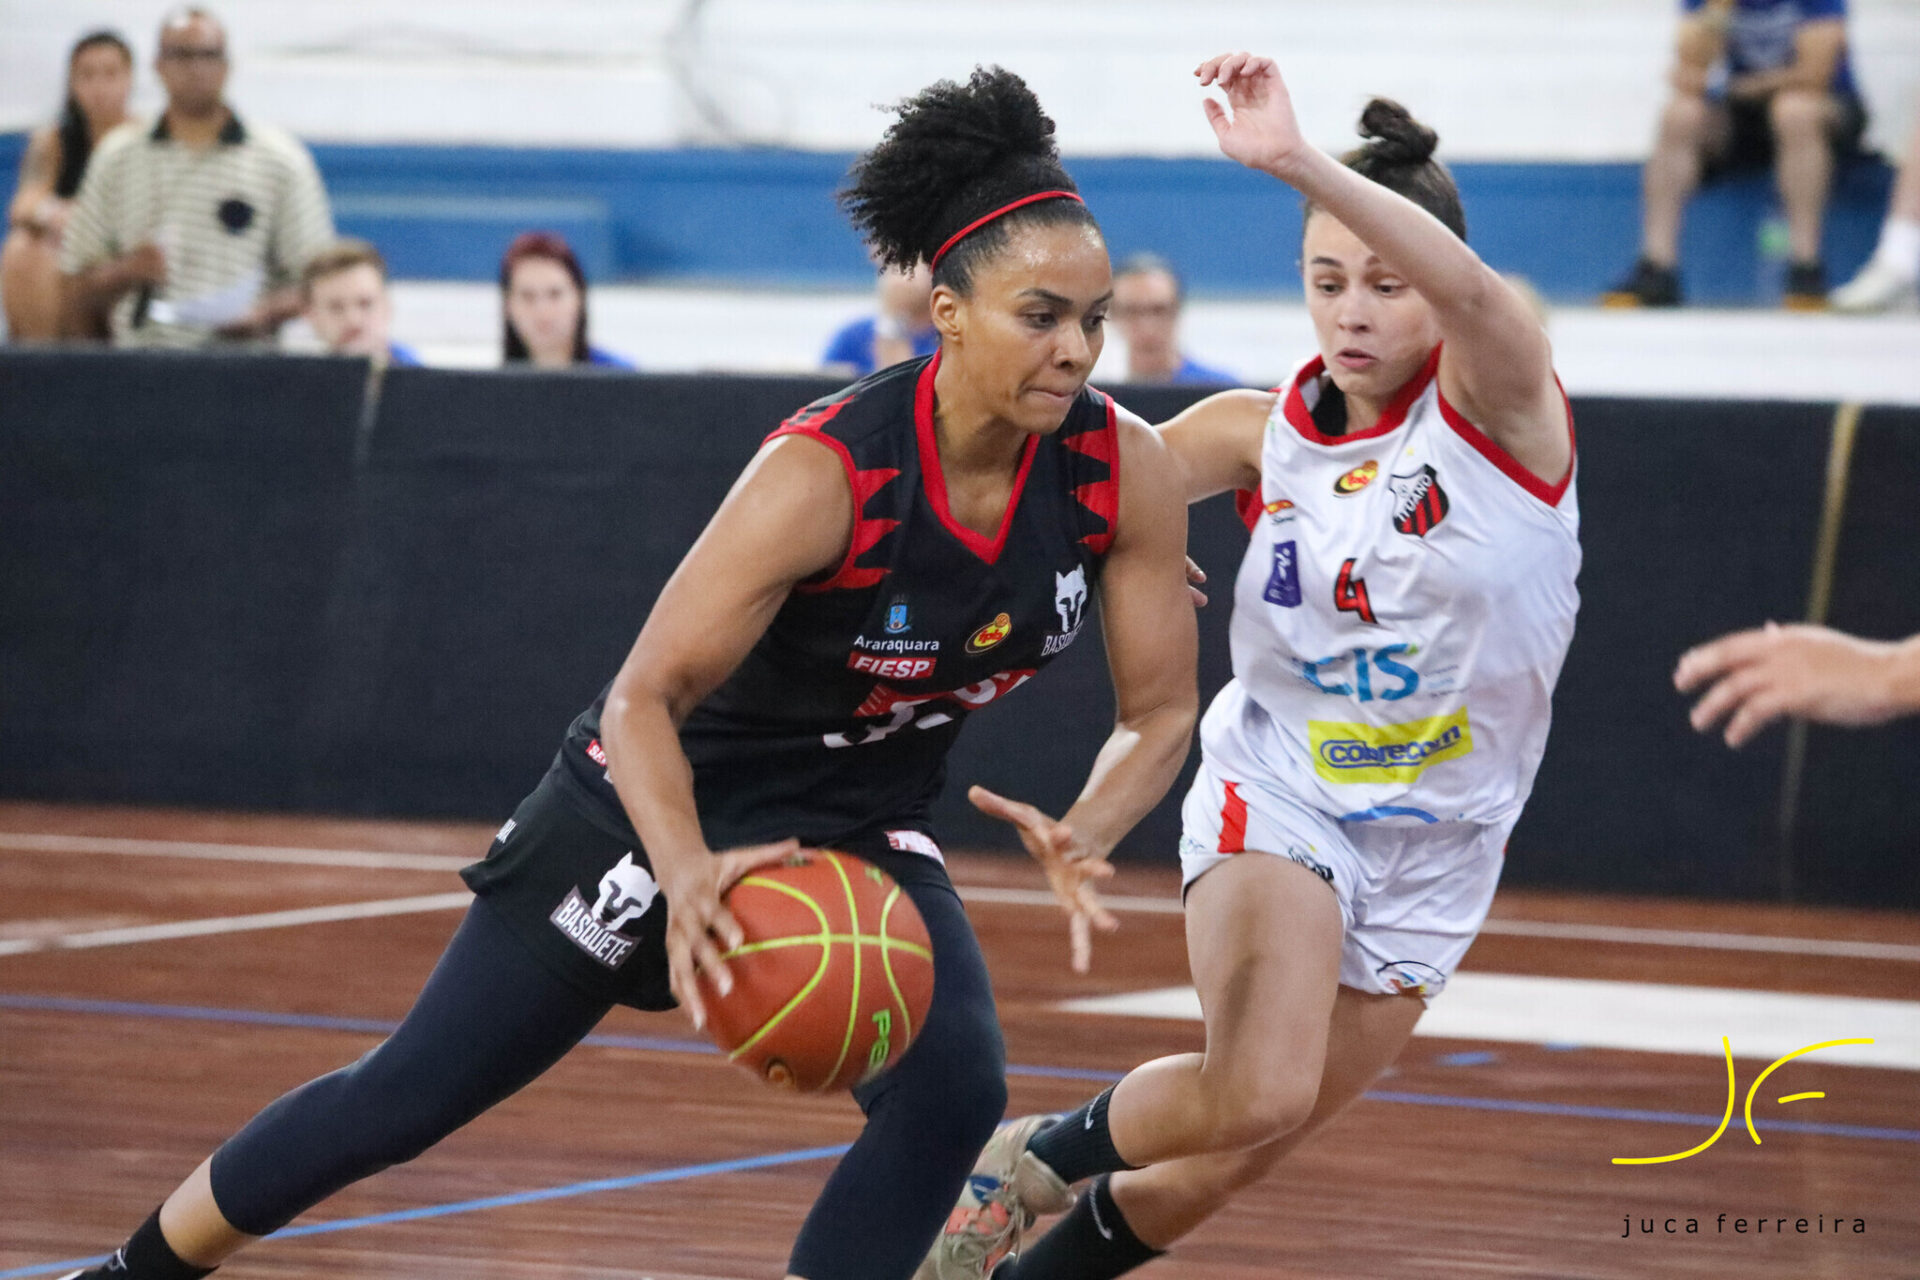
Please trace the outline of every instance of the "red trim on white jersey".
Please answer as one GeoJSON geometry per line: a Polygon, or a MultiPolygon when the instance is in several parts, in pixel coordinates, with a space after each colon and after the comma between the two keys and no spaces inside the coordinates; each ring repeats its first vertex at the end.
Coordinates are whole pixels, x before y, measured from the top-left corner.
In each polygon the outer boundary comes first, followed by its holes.
{"type": "Polygon", "coordinates": [[[996,563],[1006,541],[1037,450],[1039,436],[1030,435],[1023,449],[1019,466],[997,535],[991,540],[956,521],[952,516],[938,448],[934,417],[934,379],[941,362],[941,353],[936,352],[920,374],[915,396],[915,425],[924,492],[941,523],[967,548],[988,564],[996,563]]]}
{"type": "Polygon", "coordinates": [[[1301,391],[1302,384],[1324,375],[1326,365],[1323,357],[1316,356],[1295,376],[1283,402],[1285,419],[1308,441],[1323,445],[1338,445],[1374,438],[1388,433],[1401,426],[1414,403],[1437,373],[1441,348],[1437,344],[1419,371],[1397,391],[1384,409],[1377,423],[1367,430],[1334,436],[1323,435],[1316,427],[1301,391]]]}
{"type": "Polygon", "coordinates": [[[1442,417],[1457,435],[1526,491],[1551,507],[1557,507],[1571,483],[1576,446],[1573,413],[1565,392],[1556,375],[1555,379],[1566,413],[1570,450],[1570,457],[1566,472],[1557,483],[1550,484],[1516,460],[1504,449],[1457,411],[1436,386],[1436,394],[1442,417]]]}

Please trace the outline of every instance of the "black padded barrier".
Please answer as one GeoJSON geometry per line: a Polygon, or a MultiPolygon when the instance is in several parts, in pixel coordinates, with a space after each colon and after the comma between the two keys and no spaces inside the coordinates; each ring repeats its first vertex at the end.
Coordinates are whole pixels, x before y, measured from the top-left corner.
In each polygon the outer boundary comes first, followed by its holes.
{"type": "Polygon", "coordinates": [[[0,353],[0,772],[7,795],[267,807],[286,805],[299,751],[292,735],[322,657],[320,621],[345,527],[351,483],[351,449],[368,370],[357,360],[13,351],[0,353]]]}
{"type": "MultiPolygon", "coordinates": [[[[824,379],[394,369],[368,432],[361,434],[363,365],[346,361],[0,352],[0,794],[498,820],[539,778],[570,719],[615,671],[660,588],[758,443],[784,416],[835,386],[824,379]]],[[[1724,896],[1772,896],[1778,872],[1783,732],[1738,753],[1690,732],[1668,674],[1682,649],[1725,630],[1804,615],[1833,406],[1584,399],[1578,403],[1584,601],[1533,803],[1511,842],[1508,883],[1724,896]]],[[[1913,726],[1813,733],[1794,852],[1797,887],[1805,899],[1917,904],[1915,806],[1903,803],[1920,744],[1913,726]]],[[[939,816],[950,845],[1018,847],[1012,832],[966,805],[963,784],[976,781],[1059,812],[1070,803],[1111,723],[1112,700],[1102,647],[1092,635],[962,735],[939,816]]],[[[1920,469],[1920,413],[1872,409],[1862,427],[1834,600],[1835,625],[1882,636],[1920,631],[1920,572],[1908,526],[1920,469]]],[[[1227,679],[1229,589],[1246,537],[1225,498],[1191,512],[1191,550],[1212,576],[1213,603],[1201,616],[1202,699],[1227,679]]],[[[1120,856],[1172,861],[1184,779],[1124,844],[1120,856]]],[[[1165,421],[1201,391],[1118,387],[1115,399],[1150,421],[1165,421]]]]}

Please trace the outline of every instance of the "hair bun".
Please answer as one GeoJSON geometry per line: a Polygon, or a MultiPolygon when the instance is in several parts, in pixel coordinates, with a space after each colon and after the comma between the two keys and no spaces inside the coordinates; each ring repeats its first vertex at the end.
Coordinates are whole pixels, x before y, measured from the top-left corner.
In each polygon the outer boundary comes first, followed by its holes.
{"type": "Polygon", "coordinates": [[[1376,97],[1369,102],[1361,115],[1358,133],[1367,140],[1364,149],[1372,160],[1387,166],[1416,166],[1425,164],[1431,159],[1437,146],[1438,136],[1435,131],[1415,120],[1402,105],[1390,99],[1376,97]]]}

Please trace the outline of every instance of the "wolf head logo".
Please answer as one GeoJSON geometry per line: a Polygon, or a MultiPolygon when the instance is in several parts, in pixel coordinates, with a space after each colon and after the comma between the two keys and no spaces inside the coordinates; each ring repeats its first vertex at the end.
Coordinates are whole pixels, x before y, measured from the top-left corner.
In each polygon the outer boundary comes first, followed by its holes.
{"type": "Polygon", "coordinates": [[[595,917],[616,933],[623,925],[644,915],[658,894],[657,883],[646,868],[635,864],[633,854],[629,852],[601,878],[599,894],[593,909],[595,917]]]}
{"type": "Polygon", "coordinates": [[[1077,630],[1082,622],[1087,596],[1087,589],[1084,568],[1077,565],[1070,573],[1062,574],[1056,571],[1056,611],[1060,618],[1062,633],[1071,633],[1077,630]]]}

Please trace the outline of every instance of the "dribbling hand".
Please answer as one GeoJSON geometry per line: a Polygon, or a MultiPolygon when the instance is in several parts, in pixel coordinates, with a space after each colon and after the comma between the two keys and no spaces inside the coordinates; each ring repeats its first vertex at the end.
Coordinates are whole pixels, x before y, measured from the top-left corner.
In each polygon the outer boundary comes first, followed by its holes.
{"type": "Polygon", "coordinates": [[[1225,93],[1231,112],[1210,96],[1202,104],[1223,153],[1244,165],[1285,178],[1287,169],[1311,149],[1298,125],[1289,94],[1274,60],[1241,52],[1211,57],[1194,72],[1202,87],[1217,85],[1225,93]]]}
{"type": "Polygon", "coordinates": [[[723,951],[740,945],[745,935],[741,926],[721,900],[725,892],[750,872],[801,852],[799,840],[789,839],[778,843],[744,847],[685,861],[672,868],[658,868],[660,893],[668,903],[666,941],[671,991],[689,1013],[697,1030],[705,1028],[706,1012],[697,978],[703,973],[722,997],[730,993],[733,981],[721,956],[723,951]]]}
{"type": "Polygon", "coordinates": [[[1014,824],[1026,849],[1041,865],[1060,904],[1069,917],[1072,971],[1082,974],[1090,970],[1092,927],[1108,933],[1118,928],[1118,921],[1100,904],[1096,882],[1112,877],[1112,863],[1078,838],[1066,823],[1055,820],[1031,805],[1007,799],[977,785],[969,789],[969,799],[981,812],[1014,824]]]}

